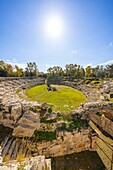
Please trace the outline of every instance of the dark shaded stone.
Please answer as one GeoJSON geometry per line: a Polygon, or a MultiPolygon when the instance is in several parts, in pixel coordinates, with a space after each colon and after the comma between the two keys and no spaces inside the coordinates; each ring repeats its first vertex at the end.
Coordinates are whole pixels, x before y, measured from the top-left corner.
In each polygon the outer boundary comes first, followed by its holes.
{"type": "Polygon", "coordinates": [[[113,94],[110,94],[110,98],[113,98],[113,94]]]}

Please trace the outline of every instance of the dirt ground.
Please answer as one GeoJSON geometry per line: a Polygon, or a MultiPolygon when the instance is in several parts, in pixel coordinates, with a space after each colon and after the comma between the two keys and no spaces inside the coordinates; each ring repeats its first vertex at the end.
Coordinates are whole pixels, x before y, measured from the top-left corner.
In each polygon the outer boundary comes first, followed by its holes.
{"type": "Polygon", "coordinates": [[[62,156],[53,158],[52,161],[52,170],[105,170],[105,167],[102,162],[100,158],[97,153],[98,152],[90,151],[83,151],[85,152],[71,154],[69,155],[62,156]]]}

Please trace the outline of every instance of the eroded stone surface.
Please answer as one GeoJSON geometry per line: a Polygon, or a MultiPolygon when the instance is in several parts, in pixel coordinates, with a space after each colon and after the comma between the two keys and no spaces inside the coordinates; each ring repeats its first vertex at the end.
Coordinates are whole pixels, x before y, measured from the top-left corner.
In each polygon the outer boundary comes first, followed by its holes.
{"type": "Polygon", "coordinates": [[[41,170],[51,170],[51,159],[45,159],[45,156],[38,156],[36,157],[32,157],[28,159],[26,159],[23,161],[19,162],[15,161],[11,161],[6,163],[1,163],[0,166],[0,170],[19,170],[17,169],[32,170],[30,169],[34,170],[38,169],[41,170]]]}

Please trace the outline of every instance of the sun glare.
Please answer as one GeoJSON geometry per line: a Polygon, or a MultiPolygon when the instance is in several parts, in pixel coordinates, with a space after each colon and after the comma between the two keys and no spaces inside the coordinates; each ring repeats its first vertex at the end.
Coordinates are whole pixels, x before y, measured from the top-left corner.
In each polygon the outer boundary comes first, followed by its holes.
{"type": "Polygon", "coordinates": [[[48,18],[48,19],[46,23],[46,27],[47,35],[48,35],[53,38],[57,38],[61,36],[63,32],[63,24],[61,19],[55,16],[48,18]]]}

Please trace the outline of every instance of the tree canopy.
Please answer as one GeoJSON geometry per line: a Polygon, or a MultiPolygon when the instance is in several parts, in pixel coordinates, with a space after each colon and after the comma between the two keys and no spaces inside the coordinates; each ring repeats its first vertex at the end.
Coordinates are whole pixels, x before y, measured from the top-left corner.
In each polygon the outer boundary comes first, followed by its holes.
{"type": "MultiPolygon", "coordinates": [[[[48,68],[47,73],[47,74],[45,74],[42,72],[43,77],[46,77],[46,75],[49,77],[68,77],[72,79],[77,79],[86,77],[87,78],[93,77],[100,78],[113,78],[113,64],[109,65],[108,65],[105,67],[98,65],[95,67],[88,66],[85,68],[78,64],[67,64],[63,70],[63,68],[59,66],[55,66],[48,68]]],[[[17,65],[13,66],[11,64],[7,63],[3,62],[5,61],[0,61],[0,77],[29,77],[38,76],[39,74],[38,68],[37,67],[36,62],[29,62],[28,61],[27,66],[24,70],[18,66],[17,65]]]]}
{"type": "Polygon", "coordinates": [[[93,77],[102,78],[106,77],[107,78],[113,78],[113,64],[109,65],[108,65],[105,67],[101,66],[103,65],[99,66],[99,65],[95,67],[88,66],[85,68],[82,67],[82,66],[75,64],[67,64],[63,70],[61,67],[57,66],[51,67],[47,70],[48,74],[48,76],[64,76],[72,78],[76,78],[76,79],[80,78],[84,78],[84,77],[88,78],[93,77]]]}
{"type": "Polygon", "coordinates": [[[34,76],[38,76],[38,70],[37,66],[35,62],[31,62],[27,63],[27,67],[24,69],[26,70],[24,70],[18,66],[17,65],[13,66],[11,64],[7,63],[3,62],[5,61],[0,61],[0,77],[23,77],[27,76],[26,77],[30,76],[30,77],[34,76]]]}

